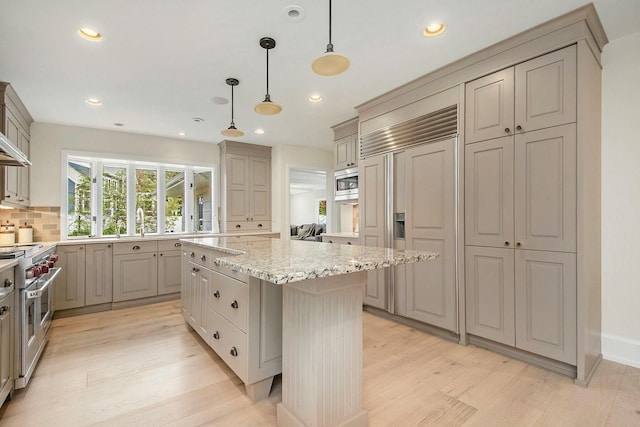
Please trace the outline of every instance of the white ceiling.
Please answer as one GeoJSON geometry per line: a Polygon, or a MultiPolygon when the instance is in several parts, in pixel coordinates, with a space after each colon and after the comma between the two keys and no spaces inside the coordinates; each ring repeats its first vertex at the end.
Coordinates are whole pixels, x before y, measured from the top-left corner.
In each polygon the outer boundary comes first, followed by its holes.
{"type": "MultiPolygon", "coordinates": [[[[311,61],[323,52],[328,41],[328,1],[314,0],[55,0],[2,0],[0,8],[0,80],[12,83],[36,121],[175,137],[180,130],[187,133],[186,139],[216,143],[223,139],[220,131],[230,126],[230,104],[216,105],[209,98],[216,96],[230,98],[230,87],[225,84],[226,77],[237,77],[241,84],[235,88],[235,124],[246,133],[239,141],[272,145],[284,143],[332,148],[331,126],[357,115],[353,107],[473,52],[583,5],[585,0],[333,0],[333,41],[336,51],[352,61],[348,71],[335,77],[320,77],[311,72],[311,61]],[[283,112],[276,116],[259,116],[252,109],[265,96],[265,52],[257,42],[265,35],[275,38],[278,46],[270,52],[270,93],[273,101],[283,106],[283,112]],[[424,27],[433,20],[446,22],[448,28],[442,36],[428,40],[421,34],[424,27]],[[93,27],[105,36],[101,42],[89,42],[76,35],[79,27],[93,27]],[[283,10],[291,4],[304,8],[304,20],[292,22],[283,10]],[[88,96],[104,99],[102,107],[90,107],[83,102],[88,96]],[[317,91],[325,99],[314,105],[306,98],[317,91]],[[263,136],[252,133],[258,127],[265,128],[263,136]],[[200,124],[193,121],[194,116],[206,120],[200,124]],[[115,122],[125,123],[125,127],[114,127],[115,122]]],[[[640,0],[597,0],[593,1],[610,40],[640,31],[640,0]]]]}

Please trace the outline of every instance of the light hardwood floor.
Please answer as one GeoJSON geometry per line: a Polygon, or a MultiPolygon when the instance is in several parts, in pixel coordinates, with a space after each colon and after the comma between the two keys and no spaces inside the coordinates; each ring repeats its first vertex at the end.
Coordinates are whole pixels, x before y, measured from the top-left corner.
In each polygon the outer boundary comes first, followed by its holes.
{"type": "MultiPolygon", "coordinates": [[[[227,426],[275,426],[276,403],[281,399],[281,382],[277,379],[269,399],[255,404],[247,397],[240,381],[213,352],[194,333],[188,332],[180,314],[180,301],[164,303],[55,320],[48,345],[28,388],[17,392],[0,410],[1,426],[72,426],[93,425],[116,426],[206,425],[227,426]]],[[[370,426],[456,425],[485,426],[640,426],[640,370],[604,360],[587,389],[575,386],[569,378],[472,346],[464,347],[364,312],[364,407],[369,410],[370,426]]]]}

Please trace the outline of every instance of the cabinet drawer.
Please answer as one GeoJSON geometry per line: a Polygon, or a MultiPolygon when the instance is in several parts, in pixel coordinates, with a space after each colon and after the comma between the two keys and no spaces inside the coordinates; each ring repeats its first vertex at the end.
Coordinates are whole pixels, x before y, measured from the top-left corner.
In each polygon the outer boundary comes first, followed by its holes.
{"type": "Polygon", "coordinates": [[[247,331],[248,301],[248,285],[225,275],[213,271],[211,275],[211,284],[210,307],[243,331],[247,331]]]}
{"type": "Polygon", "coordinates": [[[114,243],[113,250],[113,255],[144,253],[157,252],[158,248],[157,241],[136,241],[134,242],[120,242],[114,243]]]}
{"type": "Polygon", "coordinates": [[[157,241],[158,249],[159,252],[175,250],[180,250],[182,246],[182,243],[177,239],[170,239],[166,240],[159,240],[157,241]]]}
{"type": "Polygon", "coordinates": [[[195,246],[187,246],[182,251],[187,253],[187,258],[192,262],[201,266],[209,268],[212,266],[214,256],[211,255],[211,251],[206,249],[195,246]]]}
{"type": "Polygon", "coordinates": [[[353,237],[349,238],[345,237],[339,237],[323,236],[322,238],[322,242],[334,243],[335,244],[355,245],[359,245],[359,238],[353,237]]]}
{"type": "Polygon", "coordinates": [[[247,335],[213,310],[209,310],[210,322],[209,344],[214,350],[243,382],[247,383],[247,377],[248,357],[247,350],[248,346],[247,341],[247,335]]]}
{"type": "Polygon", "coordinates": [[[237,221],[235,222],[227,222],[227,232],[231,233],[235,232],[258,231],[271,231],[271,221],[237,221]]]}

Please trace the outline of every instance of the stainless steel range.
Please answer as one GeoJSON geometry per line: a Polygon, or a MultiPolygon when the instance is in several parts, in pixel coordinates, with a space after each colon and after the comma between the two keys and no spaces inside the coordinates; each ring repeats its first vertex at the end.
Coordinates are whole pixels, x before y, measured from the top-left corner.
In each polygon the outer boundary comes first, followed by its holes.
{"type": "Polygon", "coordinates": [[[54,292],[54,282],[61,269],[54,266],[58,256],[54,254],[55,246],[46,248],[41,244],[31,244],[16,246],[0,246],[0,259],[19,258],[16,273],[15,286],[17,290],[14,303],[17,308],[16,349],[17,347],[16,359],[17,371],[15,383],[15,389],[25,388],[45,347],[49,330],[54,312],[53,302],[54,292]]]}

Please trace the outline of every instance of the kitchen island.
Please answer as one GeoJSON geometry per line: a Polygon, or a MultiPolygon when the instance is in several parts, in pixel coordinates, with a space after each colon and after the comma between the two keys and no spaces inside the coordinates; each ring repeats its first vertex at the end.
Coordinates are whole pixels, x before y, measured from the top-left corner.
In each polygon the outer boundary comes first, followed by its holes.
{"type": "MultiPolygon", "coordinates": [[[[267,325],[279,325],[271,319],[274,305],[281,310],[281,342],[282,400],[277,409],[278,425],[294,426],[367,425],[368,417],[362,405],[362,296],[368,270],[433,259],[439,256],[434,253],[359,246],[248,237],[183,239],[183,275],[191,274],[192,279],[182,281],[200,287],[196,294],[203,295],[205,301],[212,292],[214,304],[222,297],[218,288],[229,290],[231,279],[248,282],[247,312],[239,319],[231,319],[231,323],[246,325],[246,329],[238,331],[232,324],[230,333],[246,337],[248,354],[256,363],[233,369],[239,354],[237,346],[219,351],[215,347],[222,338],[216,325],[204,326],[201,330],[214,338],[208,342],[245,383],[249,395],[256,401],[268,395],[273,375],[277,374],[273,348],[268,345],[279,337],[267,325]],[[196,279],[207,264],[223,284],[219,286],[214,279],[196,279]],[[274,288],[282,292],[282,299],[272,298],[274,288]],[[256,372],[264,368],[264,376],[255,376],[256,372]],[[263,301],[272,301],[273,305],[265,306],[263,301]],[[251,324],[256,324],[255,333],[251,331],[251,324]]],[[[229,308],[224,304],[220,310],[213,310],[209,319],[223,323],[228,322],[223,312],[229,308]]],[[[233,299],[230,306],[236,309],[228,316],[236,316],[239,309],[238,299],[233,299]]],[[[186,290],[182,298],[195,302],[192,291],[186,290]]],[[[202,317],[203,307],[196,309],[202,317]]],[[[185,314],[185,321],[193,316],[185,314]]]]}

